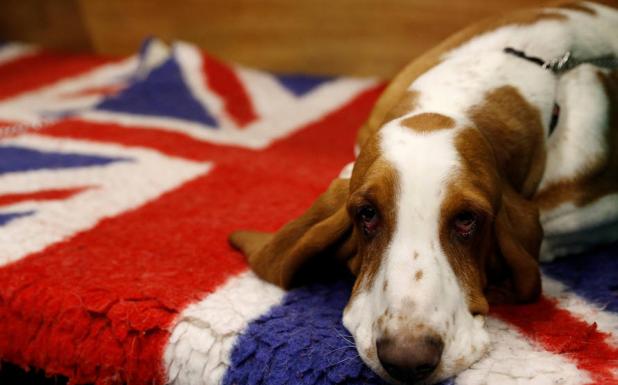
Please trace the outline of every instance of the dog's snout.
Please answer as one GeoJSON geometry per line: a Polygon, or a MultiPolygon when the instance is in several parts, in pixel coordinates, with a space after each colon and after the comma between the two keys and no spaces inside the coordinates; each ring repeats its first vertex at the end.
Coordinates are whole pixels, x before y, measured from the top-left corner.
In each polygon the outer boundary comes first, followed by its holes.
{"type": "Polygon", "coordinates": [[[388,374],[395,379],[403,382],[413,384],[423,380],[430,376],[439,364],[444,346],[442,340],[436,336],[425,336],[418,338],[382,338],[378,340],[376,344],[378,357],[381,364],[388,374]]]}

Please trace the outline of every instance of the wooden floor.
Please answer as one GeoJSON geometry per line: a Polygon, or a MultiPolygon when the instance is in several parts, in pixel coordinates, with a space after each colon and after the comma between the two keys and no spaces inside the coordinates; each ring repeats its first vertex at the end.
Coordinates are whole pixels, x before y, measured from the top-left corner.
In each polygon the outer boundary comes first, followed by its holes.
{"type": "Polygon", "coordinates": [[[36,42],[45,46],[70,50],[85,50],[108,54],[127,54],[135,51],[144,37],[154,35],[169,41],[180,39],[194,42],[220,57],[253,66],[277,71],[328,74],[351,74],[390,77],[407,62],[455,31],[476,20],[517,8],[534,6],[548,2],[543,0],[518,0],[498,1],[474,0],[206,0],[0,0],[0,39],[16,39],[36,42]]]}

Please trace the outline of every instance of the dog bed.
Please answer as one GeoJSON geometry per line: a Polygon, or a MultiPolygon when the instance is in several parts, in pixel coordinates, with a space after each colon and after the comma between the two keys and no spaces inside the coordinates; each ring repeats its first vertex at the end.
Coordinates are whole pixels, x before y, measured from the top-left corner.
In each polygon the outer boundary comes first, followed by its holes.
{"type": "MultiPolygon", "coordinates": [[[[353,157],[354,136],[385,84],[372,79],[283,75],[227,64],[186,43],[165,44],[149,39],[135,56],[117,59],[48,53],[26,45],[5,43],[0,48],[0,361],[68,377],[71,383],[122,384],[378,384],[383,382],[360,361],[350,335],[341,324],[341,315],[354,279],[346,276],[285,292],[256,278],[242,257],[228,246],[226,236],[237,228],[274,230],[303,211],[353,157]]],[[[618,245],[614,244],[543,265],[544,297],[535,305],[494,307],[486,322],[492,337],[491,353],[446,384],[618,384],[618,245]]]]}

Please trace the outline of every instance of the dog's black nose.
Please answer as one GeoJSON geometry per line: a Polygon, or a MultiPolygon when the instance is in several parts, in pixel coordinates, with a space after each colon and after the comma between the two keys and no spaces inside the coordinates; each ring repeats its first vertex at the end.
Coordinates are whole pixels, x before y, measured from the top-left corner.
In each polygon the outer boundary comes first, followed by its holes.
{"type": "Polygon", "coordinates": [[[443,349],[443,342],[439,337],[431,336],[416,338],[382,338],[377,341],[377,354],[381,364],[388,374],[396,380],[413,384],[425,379],[433,373],[440,361],[443,349]]]}

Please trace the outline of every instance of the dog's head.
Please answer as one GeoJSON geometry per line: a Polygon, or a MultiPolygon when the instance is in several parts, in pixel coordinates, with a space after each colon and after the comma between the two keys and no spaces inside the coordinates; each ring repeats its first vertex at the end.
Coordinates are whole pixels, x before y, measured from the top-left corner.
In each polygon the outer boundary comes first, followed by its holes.
{"type": "Polygon", "coordinates": [[[354,337],[360,357],[376,372],[387,380],[409,383],[429,383],[449,377],[468,367],[483,355],[490,342],[483,325],[491,300],[529,301],[536,298],[541,290],[537,259],[542,233],[536,208],[520,194],[528,171],[503,169],[502,162],[519,163],[497,155],[494,134],[479,128],[486,116],[470,122],[460,123],[449,117],[434,113],[404,114],[387,122],[366,137],[350,178],[338,178],[306,213],[274,234],[238,232],[231,236],[232,244],[245,252],[253,269],[262,277],[283,287],[291,287],[304,273],[303,267],[331,257],[345,263],[356,277],[351,297],[343,316],[343,323],[354,337]]]}

